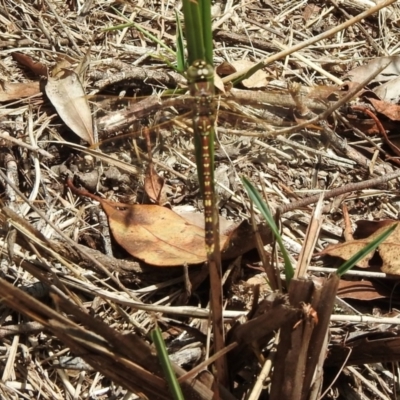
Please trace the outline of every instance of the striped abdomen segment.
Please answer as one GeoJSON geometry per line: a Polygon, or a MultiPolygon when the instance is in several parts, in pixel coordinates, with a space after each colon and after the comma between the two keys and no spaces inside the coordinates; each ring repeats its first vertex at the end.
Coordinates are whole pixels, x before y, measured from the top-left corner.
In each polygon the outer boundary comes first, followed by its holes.
{"type": "Polygon", "coordinates": [[[205,229],[205,244],[207,253],[212,253],[214,249],[213,219],[214,205],[214,194],[212,182],[213,176],[213,169],[209,146],[210,146],[210,134],[208,128],[206,131],[206,126],[209,126],[210,120],[199,116],[199,132],[201,136],[201,152],[202,162],[203,184],[203,197],[204,207],[205,229]]]}
{"type": "Polygon", "coordinates": [[[201,175],[198,181],[203,182],[202,189],[204,205],[205,223],[205,242],[207,254],[211,254],[214,250],[213,217],[215,198],[213,186],[213,161],[211,148],[214,139],[213,133],[215,118],[214,86],[213,83],[213,67],[201,60],[195,62],[189,68],[187,72],[190,93],[194,98],[193,107],[193,129],[198,138],[198,142],[201,147],[200,151],[201,157],[201,175]]]}

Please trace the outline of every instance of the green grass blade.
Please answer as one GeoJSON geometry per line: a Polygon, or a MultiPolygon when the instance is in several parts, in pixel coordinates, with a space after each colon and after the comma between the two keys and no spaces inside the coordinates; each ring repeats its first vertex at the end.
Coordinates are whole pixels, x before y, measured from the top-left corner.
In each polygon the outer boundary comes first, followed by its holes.
{"type": "MultiPolygon", "coordinates": [[[[280,247],[285,263],[285,271],[286,279],[290,281],[294,274],[294,270],[290,262],[289,256],[284,246],[278,229],[271,213],[267,205],[263,200],[258,192],[246,178],[242,178],[245,187],[251,199],[263,215],[270,227],[280,247]]],[[[354,266],[369,253],[374,250],[393,233],[397,226],[397,224],[387,229],[387,230],[376,238],[339,267],[337,271],[337,275],[341,276],[354,266]]]]}
{"type": "Polygon", "coordinates": [[[158,38],[134,22],[131,21],[124,15],[118,10],[113,7],[111,7],[117,14],[124,18],[127,22],[126,24],[123,24],[112,27],[102,29],[105,31],[121,30],[121,29],[133,27],[142,33],[151,40],[155,43],[159,44],[159,45],[170,53],[175,57],[176,57],[176,53],[162,41],[158,38]]]}
{"type": "Polygon", "coordinates": [[[287,284],[289,284],[294,275],[294,269],[291,263],[289,255],[285,247],[281,236],[278,228],[275,222],[272,214],[268,206],[262,198],[258,191],[254,187],[247,179],[243,177],[242,181],[248,194],[250,198],[262,214],[272,231],[277,241],[283,257],[284,261],[284,266],[285,276],[287,284]]]}
{"type": "Polygon", "coordinates": [[[390,236],[397,227],[397,224],[387,229],[387,230],[377,237],[343,264],[339,267],[337,271],[337,275],[341,276],[358,263],[362,259],[371,252],[375,250],[378,246],[390,236]]]}
{"type": "Polygon", "coordinates": [[[213,66],[213,45],[211,13],[211,0],[199,0],[201,8],[201,15],[203,30],[203,37],[204,47],[205,55],[204,53],[205,60],[208,64],[213,66]]]}
{"type": "Polygon", "coordinates": [[[165,343],[162,337],[160,329],[157,327],[151,331],[151,337],[156,348],[157,354],[159,358],[161,366],[163,370],[169,388],[174,400],[185,400],[180,386],[175,374],[172,368],[171,364],[166,348],[165,343]]]}
{"type": "Polygon", "coordinates": [[[184,38],[182,29],[182,25],[179,16],[179,15],[176,11],[175,16],[176,16],[177,34],[177,41],[176,46],[177,50],[176,52],[177,66],[177,70],[181,73],[185,71],[185,56],[184,51],[185,47],[184,42],[184,38]]]}
{"type": "Polygon", "coordinates": [[[183,0],[183,9],[185,24],[185,30],[187,43],[188,59],[188,64],[192,65],[194,61],[199,60],[206,60],[206,56],[204,42],[204,32],[201,13],[201,8],[200,4],[203,0],[194,1],[188,0],[183,0]]]}

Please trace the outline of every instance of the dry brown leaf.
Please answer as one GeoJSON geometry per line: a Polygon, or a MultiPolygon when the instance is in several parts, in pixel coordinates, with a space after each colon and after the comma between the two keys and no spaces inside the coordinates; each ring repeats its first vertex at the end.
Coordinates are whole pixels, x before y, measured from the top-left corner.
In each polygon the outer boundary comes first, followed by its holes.
{"type": "Polygon", "coordinates": [[[377,282],[365,281],[346,281],[342,279],[339,284],[337,295],[341,298],[352,299],[366,301],[370,301],[380,299],[388,298],[391,296],[391,292],[390,288],[385,287],[377,282]]]}
{"type": "Polygon", "coordinates": [[[16,53],[12,53],[12,57],[21,64],[29,68],[35,75],[42,76],[47,76],[48,74],[47,66],[42,63],[38,62],[36,62],[29,56],[21,53],[15,52],[16,53]]]}
{"type": "Polygon", "coordinates": [[[396,104],[392,104],[385,101],[377,100],[378,99],[369,98],[369,100],[372,104],[377,112],[378,112],[384,115],[393,121],[399,121],[400,119],[400,106],[396,104]]]}
{"type": "Polygon", "coordinates": [[[158,175],[152,163],[150,163],[146,171],[144,186],[145,191],[149,198],[154,202],[159,205],[163,205],[167,203],[167,200],[164,188],[164,179],[158,175]]]}
{"type": "Polygon", "coordinates": [[[94,144],[91,112],[82,86],[77,75],[74,72],[63,69],[56,77],[49,77],[45,89],[48,97],[57,111],[60,117],[71,130],[81,138],[91,145],[94,144]]]}
{"type": "Polygon", "coordinates": [[[305,7],[302,15],[303,15],[304,22],[307,24],[309,23],[311,19],[316,19],[321,11],[321,8],[319,7],[315,4],[307,4],[306,7],[305,7]]]}
{"type": "Polygon", "coordinates": [[[40,93],[40,83],[38,82],[9,83],[5,82],[0,85],[0,102],[3,102],[23,99],[24,98],[33,96],[40,93]]]}
{"type": "MultiPolygon", "coordinates": [[[[358,230],[362,231],[361,226],[370,233],[367,237],[363,237],[355,240],[335,245],[329,246],[320,253],[320,255],[328,255],[341,258],[345,260],[349,259],[359,251],[363,249],[367,245],[374,239],[385,231],[391,226],[398,223],[398,221],[385,220],[383,221],[376,221],[375,230],[373,228],[374,221],[358,221],[358,229],[355,233],[356,238],[358,230]]],[[[394,231],[384,242],[379,245],[378,249],[379,255],[382,260],[381,270],[386,273],[396,275],[400,275],[400,223],[394,231]]],[[[371,252],[358,263],[357,266],[363,268],[369,268],[369,262],[375,254],[371,252]]]]}
{"type": "Polygon", "coordinates": [[[382,220],[377,221],[365,220],[360,220],[356,221],[356,229],[353,235],[355,239],[361,239],[366,238],[373,234],[374,233],[379,229],[385,227],[390,227],[396,221],[389,219],[384,219],[382,220]]]}
{"type": "Polygon", "coordinates": [[[216,71],[218,75],[222,76],[226,76],[232,74],[236,72],[236,70],[231,63],[227,62],[228,61],[224,61],[216,67],[216,71]]]}
{"type": "MultiPolygon", "coordinates": [[[[161,267],[176,266],[187,264],[197,264],[207,261],[204,242],[204,229],[198,227],[189,223],[169,209],[155,205],[127,205],[124,210],[109,202],[102,200],[101,204],[108,217],[111,230],[114,238],[125,250],[135,257],[142,260],[148,264],[161,267]]],[[[228,238],[221,237],[221,247],[223,248],[228,238]]]]}
{"type": "MultiPolygon", "coordinates": [[[[89,197],[100,202],[108,218],[111,231],[115,240],[131,255],[151,265],[161,267],[168,267],[189,264],[197,264],[207,261],[204,240],[205,233],[203,228],[198,227],[190,223],[169,209],[155,205],[130,205],[119,203],[114,203],[94,195],[85,190],[81,190],[74,187],[70,179],[67,183],[74,193],[89,197]]],[[[229,237],[220,235],[220,242],[221,250],[226,246],[229,237]]]]}

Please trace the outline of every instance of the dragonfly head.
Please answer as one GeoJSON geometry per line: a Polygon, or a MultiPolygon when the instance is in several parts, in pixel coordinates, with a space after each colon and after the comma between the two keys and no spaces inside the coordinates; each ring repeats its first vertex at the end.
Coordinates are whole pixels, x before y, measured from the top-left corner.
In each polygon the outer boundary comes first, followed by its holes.
{"type": "Polygon", "coordinates": [[[210,81],[212,80],[214,75],[214,71],[213,67],[209,64],[208,64],[203,60],[196,60],[187,70],[187,79],[189,84],[191,83],[205,81],[210,81]]]}

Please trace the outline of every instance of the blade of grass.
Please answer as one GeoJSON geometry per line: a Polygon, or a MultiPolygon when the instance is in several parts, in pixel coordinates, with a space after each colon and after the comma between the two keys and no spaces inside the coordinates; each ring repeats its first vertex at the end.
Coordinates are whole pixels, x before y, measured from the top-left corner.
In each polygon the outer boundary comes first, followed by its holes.
{"type": "Polygon", "coordinates": [[[177,49],[176,53],[177,65],[177,69],[180,73],[184,72],[185,66],[185,54],[184,49],[185,47],[184,42],[184,38],[182,29],[182,25],[178,14],[176,11],[175,15],[176,17],[177,33],[177,37],[176,41],[177,41],[176,45],[177,49]]]}
{"type": "Polygon", "coordinates": [[[162,337],[160,329],[157,327],[151,331],[151,337],[156,348],[157,354],[159,358],[161,366],[163,370],[169,388],[174,400],[185,400],[180,386],[172,367],[166,348],[165,343],[162,337]]]}
{"type": "Polygon", "coordinates": [[[109,31],[118,30],[126,28],[133,27],[142,33],[151,40],[155,43],[159,44],[162,47],[170,53],[175,57],[176,57],[176,53],[162,41],[158,38],[143,28],[138,24],[129,20],[129,19],[118,10],[113,7],[111,7],[117,14],[124,18],[127,22],[126,24],[122,24],[107,28],[104,28],[103,31],[109,31]]]}
{"type": "Polygon", "coordinates": [[[204,29],[202,21],[201,11],[201,7],[199,3],[202,3],[202,0],[197,1],[183,0],[183,11],[185,23],[185,30],[187,43],[188,59],[188,64],[191,65],[197,60],[206,60],[206,55],[204,41],[204,29]]]}
{"type": "Polygon", "coordinates": [[[211,12],[211,0],[200,0],[201,13],[201,17],[203,29],[204,54],[204,58],[209,65],[213,66],[213,40],[212,35],[211,12]]]}
{"type": "Polygon", "coordinates": [[[294,275],[294,269],[291,263],[289,255],[285,247],[281,236],[278,228],[275,222],[272,214],[268,206],[259,193],[247,179],[243,177],[242,181],[250,198],[262,214],[265,219],[270,227],[277,241],[281,251],[284,261],[284,265],[285,277],[288,285],[289,284],[294,275]]]}

